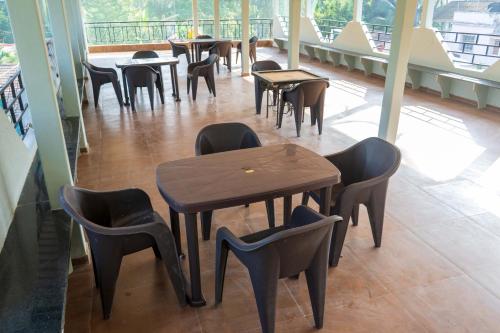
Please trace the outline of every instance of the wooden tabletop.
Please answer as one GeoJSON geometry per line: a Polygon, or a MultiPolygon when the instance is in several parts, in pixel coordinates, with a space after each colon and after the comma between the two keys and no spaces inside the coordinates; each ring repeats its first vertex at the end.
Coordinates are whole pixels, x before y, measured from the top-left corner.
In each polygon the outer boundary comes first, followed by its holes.
{"type": "Polygon", "coordinates": [[[318,189],[340,183],[340,172],[335,166],[323,157],[303,147],[292,144],[284,144],[218,153],[163,163],[157,167],[157,185],[163,197],[171,208],[180,213],[192,213],[235,206],[298,193],[305,191],[318,189]]]}
{"type": "Polygon", "coordinates": [[[121,68],[129,66],[140,65],[157,66],[178,64],[179,62],[178,58],[161,56],[162,57],[156,58],[149,58],[133,59],[131,58],[122,60],[118,60],[115,64],[117,68],[121,68]]]}
{"type": "Polygon", "coordinates": [[[270,84],[283,84],[298,83],[309,80],[316,80],[320,79],[324,80],[328,80],[328,78],[322,77],[316,74],[303,70],[298,69],[296,70],[283,70],[261,71],[255,71],[251,73],[257,77],[270,84]]]}

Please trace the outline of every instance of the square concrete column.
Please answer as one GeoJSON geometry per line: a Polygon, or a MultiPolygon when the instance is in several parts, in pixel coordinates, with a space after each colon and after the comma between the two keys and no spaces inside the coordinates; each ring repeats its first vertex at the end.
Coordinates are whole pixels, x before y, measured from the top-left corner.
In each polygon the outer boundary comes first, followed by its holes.
{"type": "Polygon", "coordinates": [[[250,71],[249,48],[249,15],[250,9],[249,4],[249,0],[241,0],[242,14],[242,34],[241,38],[242,38],[241,44],[242,44],[241,56],[242,70],[242,76],[246,76],[249,75],[250,71]]]}
{"type": "Polygon", "coordinates": [[[214,11],[214,32],[215,38],[221,38],[220,29],[220,0],[215,0],[213,1],[214,11]]]}
{"type": "Polygon", "coordinates": [[[297,69],[299,66],[300,44],[300,31],[301,9],[301,0],[289,0],[289,15],[288,38],[288,69],[297,69]]]}
{"type": "Polygon", "coordinates": [[[192,0],[192,10],[193,28],[193,38],[195,38],[199,33],[199,27],[198,8],[198,0],[192,0]]]}
{"type": "Polygon", "coordinates": [[[353,17],[352,21],[357,22],[361,22],[362,20],[362,12],[363,0],[353,0],[353,17]]]}
{"type": "Polygon", "coordinates": [[[420,27],[425,28],[429,28],[430,30],[433,26],[433,21],[434,9],[436,0],[423,0],[422,6],[422,10],[420,23],[420,27]]]}
{"type": "Polygon", "coordinates": [[[408,62],[410,53],[411,40],[413,29],[413,19],[415,16],[417,4],[417,0],[408,0],[404,1],[398,1],[396,7],[396,13],[392,33],[390,55],[386,78],[379,129],[378,136],[392,143],[396,141],[399,120],[404,92],[408,62]]]}
{"type": "Polygon", "coordinates": [[[65,15],[66,15],[68,24],[67,27],[69,31],[73,58],[73,62],[77,79],[83,79],[83,69],[82,62],[86,59],[83,56],[79,24],[80,20],[79,15],[76,9],[76,2],[74,1],[65,1],[65,8],[66,10],[65,15]]]}

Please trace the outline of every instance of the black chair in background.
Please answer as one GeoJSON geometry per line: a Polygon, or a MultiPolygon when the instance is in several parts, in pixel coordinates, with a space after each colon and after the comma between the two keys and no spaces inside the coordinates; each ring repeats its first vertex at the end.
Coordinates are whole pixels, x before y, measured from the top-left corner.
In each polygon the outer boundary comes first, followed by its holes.
{"type": "Polygon", "coordinates": [[[215,290],[216,304],[222,302],[224,279],[228,253],[230,249],[249,271],[258,309],[262,329],[263,333],[273,333],[275,326],[275,312],[277,293],[278,279],[297,276],[301,271],[305,272],[316,328],[321,329],[323,325],[324,309],[328,263],[328,255],[333,227],[342,219],[337,216],[326,217],[304,206],[298,206],[292,213],[290,225],[264,230],[253,234],[238,238],[228,229],[224,227],[218,229],[216,239],[216,275],[215,290]]]}
{"type": "MultiPolygon", "coordinates": [[[[260,113],[262,101],[263,93],[267,91],[266,119],[269,114],[269,92],[272,91],[273,93],[273,104],[271,105],[276,105],[277,99],[279,95],[279,89],[268,85],[257,77],[254,77],[254,83],[257,113],[260,113]]],[[[282,69],[280,65],[276,62],[271,60],[265,60],[263,61],[258,61],[253,63],[251,68],[252,72],[257,71],[278,70],[282,69]]]]}
{"type": "Polygon", "coordinates": [[[190,53],[189,48],[187,45],[173,42],[172,40],[168,40],[171,46],[172,52],[174,57],[178,58],[180,55],[185,54],[188,64],[191,63],[191,57],[190,53]]]}
{"type": "Polygon", "coordinates": [[[164,99],[163,86],[160,77],[160,73],[153,68],[149,66],[139,65],[134,65],[123,68],[124,70],[130,96],[130,101],[133,112],[136,110],[135,104],[136,88],[139,87],[147,87],[150,102],[151,110],[155,109],[154,108],[154,99],[155,85],[158,90],[160,95],[161,103],[164,104],[164,99]]]}
{"type": "MultiPolygon", "coordinates": [[[[258,40],[258,36],[254,36],[250,38],[249,43],[249,56],[252,63],[256,62],[256,49],[258,40]]],[[[237,64],[239,54],[241,53],[241,48],[242,46],[240,41],[237,45],[236,61],[235,61],[237,64]]]]}
{"type": "MultiPolygon", "coordinates": [[[[196,139],[195,148],[195,152],[197,156],[242,149],[261,147],[262,145],[256,133],[249,127],[242,123],[221,123],[205,126],[199,133],[196,139]]],[[[209,240],[210,236],[211,224],[213,211],[207,211],[201,213],[201,220],[204,240],[209,240]]],[[[271,228],[275,227],[274,205],[274,200],[266,200],[266,208],[268,217],[269,227],[271,228]]]]}
{"type": "Polygon", "coordinates": [[[219,64],[220,58],[224,58],[224,60],[223,64],[227,66],[228,69],[231,73],[232,53],[232,42],[230,41],[217,41],[209,50],[209,54],[216,54],[220,57],[219,58],[216,63],[217,71],[218,75],[219,73],[219,64]]]}
{"type": "Polygon", "coordinates": [[[123,256],[149,248],[153,249],[157,258],[162,260],[165,265],[180,305],[186,305],[186,295],[184,281],[173,235],[164,221],[153,209],[149,197],[144,191],[137,189],[130,189],[107,192],[95,192],[66,185],[60,188],[60,203],[68,215],[85,229],[90,245],[96,287],[100,290],[104,318],[108,320],[110,316],[116,284],[123,256]]]}
{"type": "Polygon", "coordinates": [[[205,78],[206,83],[210,93],[213,93],[214,97],[216,96],[216,92],[214,74],[214,64],[218,61],[218,56],[215,54],[211,54],[208,58],[202,61],[189,64],[187,71],[187,92],[189,95],[190,88],[192,85],[192,92],[193,100],[197,100],[196,99],[198,84],[198,79],[200,76],[205,78]]]}
{"type": "MultiPolygon", "coordinates": [[[[198,43],[196,47],[196,57],[197,61],[200,61],[201,59],[202,53],[205,51],[209,51],[211,47],[213,47],[215,43],[213,42],[208,42],[204,43],[198,43]]],[[[213,37],[209,35],[199,35],[195,38],[198,39],[213,39],[213,37]]]]}
{"type": "Polygon", "coordinates": [[[292,105],[295,118],[297,136],[300,137],[301,123],[303,120],[305,107],[309,107],[311,116],[311,125],[313,126],[317,123],[319,135],[322,133],[324,103],[326,90],[329,86],[329,82],[325,80],[312,80],[302,82],[290,89],[282,91],[282,102],[280,106],[278,126],[280,128],[282,124],[285,103],[288,103],[292,105]]]}
{"type": "MultiPolygon", "coordinates": [[[[340,215],[344,221],[335,225],[330,252],[330,265],[334,267],[338,264],[347,230],[350,216],[354,226],[358,224],[359,205],[363,204],[367,208],[374,241],[376,248],[381,246],[385,206],[389,179],[397,170],[400,164],[401,154],[398,148],[388,142],[376,137],[370,137],[341,152],[326,156],[324,156],[340,170],[342,177],[342,183],[334,187],[332,191],[332,199],[330,211],[330,215],[340,215]]],[[[308,192],[303,194],[302,204],[306,205],[310,194],[315,201],[319,203],[319,192],[308,192]]]]}
{"type": "MultiPolygon", "coordinates": [[[[136,51],[132,57],[132,59],[150,59],[159,58],[159,55],[154,51],[145,50],[145,51],[136,51]]],[[[163,82],[162,71],[161,66],[149,66],[151,67],[156,71],[159,73],[158,82],[163,88],[163,82]]]]}
{"type": "Polygon", "coordinates": [[[112,83],[113,87],[119,103],[120,107],[123,107],[123,99],[121,90],[120,83],[118,76],[116,72],[113,68],[108,68],[98,67],[91,64],[85,61],[81,62],[87,69],[89,73],[91,79],[95,106],[97,109],[101,86],[108,83],[112,83]]]}

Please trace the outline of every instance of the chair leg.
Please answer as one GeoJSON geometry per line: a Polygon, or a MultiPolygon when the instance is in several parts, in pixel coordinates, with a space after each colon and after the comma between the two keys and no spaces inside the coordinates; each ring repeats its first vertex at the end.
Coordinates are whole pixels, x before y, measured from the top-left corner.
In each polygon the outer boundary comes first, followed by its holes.
{"type": "Polygon", "coordinates": [[[337,266],[340,258],[343,245],[347,231],[348,227],[349,217],[348,213],[347,216],[343,216],[343,221],[338,222],[334,225],[334,229],[332,235],[329,258],[329,262],[330,266],[335,267],[337,266]]]}
{"type": "Polygon", "coordinates": [[[357,226],[358,225],[359,213],[359,205],[357,204],[355,205],[354,205],[351,216],[353,226],[357,226]]]}
{"type": "Polygon", "coordinates": [[[205,76],[204,78],[208,88],[210,94],[211,92],[212,94],[211,84],[208,77],[205,76]]]}
{"type": "Polygon", "coordinates": [[[321,105],[319,106],[314,108],[315,110],[315,117],[317,121],[318,128],[318,132],[321,136],[322,132],[322,130],[324,113],[324,109],[323,105],[321,105]]]}
{"type": "Polygon", "coordinates": [[[263,333],[273,333],[275,329],[275,316],[277,292],[279,273],[279,265],[266,263],[258,268],[250,270],[250,275],[256,301],[262,330],[263,333]]]}
{"type": "Polygon", "coordinates": [[[169,207],[169,211],[171,228],[174,239],[176,246],[178,256],[182,256],[182,251],[180,235],[179,218],[179,213],[169,207]]]}
{"type": "Polygon", "coordinates": [[[94,101],[95,108],[99,107],[98,106],[98,102],[100,93],[100,85],[99,85],[95,84],[97,85],[92,85],[94,101]]]}
{"type": "Polygon", "coordinates": [[[105,241],[98,243],[94,243],[94,257],[96,260],[96,267],[98,272],[100,291],[100,293],[104,319],[109,319],[111,311],[115,290],[116,283],[120,268],[122,259],[122,255],[120,251],[120,246],[111,241],[105,241]]]}
{"type": "Polygon", "coordinates": [[[309,199],[310,197],[310,193],[308,192],[304,192],[302,195],[302,199],[301,204],[305,206],[309,205],[308,204],[309,199]]]}
{"type": "Polygon", "coordinates": [[[210,75],[210,79],[212,87],[212,92],[215,98],[216,96],[216,94],[215,81],[213,73],[210,75]]]}
{"type": "Polygon", "coordinates": [[[265,201],[269,226],[270,228],[274,228],[275,227],[275,223],[274,204],[274,200],[272,199],[265,201]]]}
{"type": "Polygon", "coordinates": [[[300,137],[301,126],[302,120],[302,115],[304,111],[304,108],[294,106],[294,110],[296,129],[297,137],[300,137]]]}
{"type": "Polygon", "coordinates": [[[192,94],[193,100],[197,100],[196,99],[198,84],[198,76],[193,76],[191,81],[192,85],[192,94]]]}
{"type": "Polygon", "coordinates": [[[159,80],[157,80],[156,83],[156,87],[158,90],[160,96],[160,100],[163,105],[164,103],[164,92],[163,81],[159,80]]]}
{"type": "Polygon", "coordinates": [[[152,112],[154,109],[154,104],[155,90],[155,86],[153,82],[150,82],[147,87],[149,99],[150,101],[150,105],[152,112]]]}
{"type": "Polygon", "coordinates": [[[328,247],[329,243],[327,239],[322,242],[322,246],[318,249],[317,253],[310,266],[305,272],[309,294],[316,328],[320,330],[323,326],[324,310],[326,291],[326,286],[328,263],[328,247]]]}
{"type": "Polygon", "coordinates": [[[132,111],[136,112],[135,104],[136,88],[130,85],[129,86],[130,103],[132,110],[132,111]]]}
{"type": "Polygon", "coordinates": [[[384,218],[385,204],[385,194],[382,194],[381,197],[372,197],[369,202],[367,206],[368,214],[372,232],[373,240],[374,238],[375,247],[380,247],[381,245],[384,218]]]}
{"type": "Polygon", "coordinates": [[[205,211],[201,213],[201,218],[202,230],[203,240],[210,240],[211,225],[213,213],[213,211],[205,211]]]}
{"type": "Polygon", "coordinates": [[[188,77],[187,79],[187,94],[189,95],[191,83],[191,81],[188,77]]]}
{"type": "Polygon", "coordinates": [[[280,108],[278,112],[278,128],[281,128],[282,124],[283,116],[284,112],[285,102],[283,99],[280,104],[280,108]]]}
{"type": "Polygon", "coordinates": [[[225,274],[229,249],[226,242],[222,239],[217,239],[216,246],[216,266],[215,271],[216,275],[215,280],[215,304],[218,304],[222,302],[225,274]]]}
{"type": "Polygon", "coordinates": [[[99,282],[98,271],[96,265],[96,263],[92,249],[91,250],[91,255],[93,270],[94,274],[95,284],[96,288],[100,289],[99,282]]]}
{"type": "Polygon", "coordinates": [[[218,73],[219,75],[219,65],[220,67],[219,60],[221,58],[217,59],[216,64],[217,75],[218,73]]]}
{"type": "Polygon", "coordinates": [[[112,81],[112,83],[117,99],[121,108],[122,107],[124,106],[123,99],[122,95],[121,90],[120,84],[116,81],[112,81]]]}
{"type": "Polygon", "coordinates": [[[240,54],[239,50],[237,50],[236,55],[235,63],[237,64],[238,62],[239,52],[240,54]]]}

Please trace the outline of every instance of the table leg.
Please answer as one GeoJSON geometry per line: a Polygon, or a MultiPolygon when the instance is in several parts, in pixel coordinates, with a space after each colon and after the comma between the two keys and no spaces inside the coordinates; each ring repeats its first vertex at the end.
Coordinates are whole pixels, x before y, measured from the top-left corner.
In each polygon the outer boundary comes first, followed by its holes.
{"type": "Polygon", "coordinates": [[[194,45],[195,44],[191,43],[191,58],[192,62],[195,62],[195,56],[194,49],[194,45]]]}
{"type": "Polygon", "coordinates": [[[131,105],[130,104],[129,100],[128,87],[125,72],[124,68],[122,68],[122,78],[123,86],[125,101],[124,105],[127,106],[131,105]]]}
{"type": "Polygon", "coordinates": [[[330,216],[331,198],[331,193],[332,189],[329,185],[328,187],[325,187],[320,190],[320,213],[326,216],[330,216]]]}
{"type": "Polygon", "coordinates": [[[182,253],[181,240],[180,234],[179,219],[179,213],[170,207],[169,206],[169,211],[171,228],[172,234],[173,234],[176,245],[177,253],[179,257],[184,257],[184,254],[182,253]]]}
{"type": "Polygon", "coordinates": [[[188,255],[190,274],[190,280],[191,293],[189,301],[191,306],[196,307],[200,307],[206,305],[206,301],[203,297],[201,287],[200,266],[198,241],[197,218],[197,214],[193,213],[186,213],[185,216],[186,231],[188,247],[188,255]]]}
{"type": "Polygon", "coordinates": [[[283,200],[284,200],[283,205],[283,225],[287,225],[291,222],[292,208],[292,197],[291,195],[289,196],[285,196],[283,200]]]}
{"type": "Polygon", "coordinates": [[[174,63],[173,68],[174,84],[175,90],[175,94],[176,100],[177,102],[181,101],[179,91],[178,77],[177,70],[177,65],[175,64],[174,63]]]}
{"type": "Polygon", "coordinates": [[[173,69],[173,65],[171,65],[169,66],[170,70],[171,81],[172,89],[172,96],[175,96],[176,95],[175,91],[174,80],[173,69]]]}

